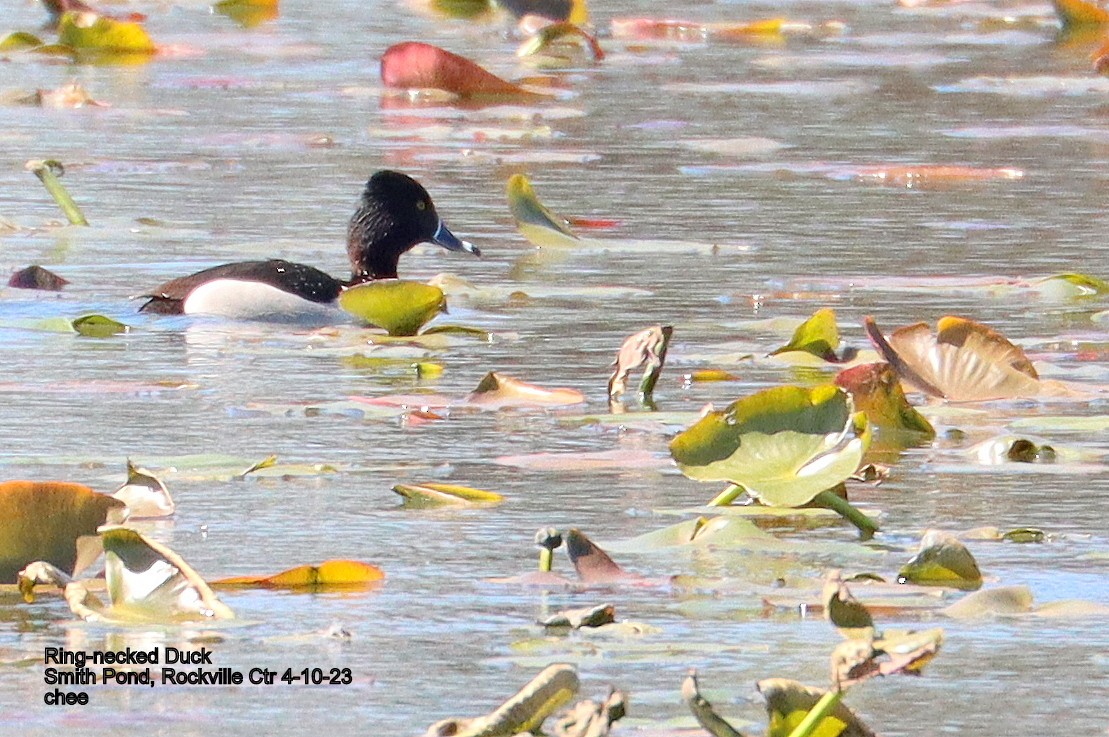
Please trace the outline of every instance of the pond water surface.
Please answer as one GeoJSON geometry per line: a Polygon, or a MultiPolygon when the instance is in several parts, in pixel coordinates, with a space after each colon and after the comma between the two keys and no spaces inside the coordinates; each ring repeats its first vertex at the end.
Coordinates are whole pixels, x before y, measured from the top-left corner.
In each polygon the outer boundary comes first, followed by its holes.
{"type": "MultiPolygon", "coordinates": [[[[1107,428],[1039,424],[1035,417],[1107,416],[1108,356],[1104,300],[1052,301],[1027,288],[1003,291],[982,284],[1082,271],[1106,278],[1109,82],[1093,73],[1088,55],[1096,43],[1062,43],[1047,3],[957,4],[904,10],[889,2],[596,2],[592,20],[606,37],[614,17],[647,16],[733,22],[780,16],[813,24],[814,33],[767,41],[601,39],[609,57],[556,72],[557,99],[529,106],[411,105],[380,90],[377,61],[385,47],[404,39],[438,43],[512,79],[541,73],[517,60],[508,24],[436,19],[398,2],[285,0],[279,20],[245,31],[196,0],[143,4],[152,36],[169,51],[145,65],[95,66],[18,58],[0,67],[0,215],[19,226],[0,233],[0,271],[41,263],[72,282],[61,294],[0,291],[0,478],[71,479],[108,492],[122,481],[127,457],[162,474],[179,506],[173,520],[142,525],[208,578],[273,571],[335,557],[365,560],[385,569],[386,585],[370,594],[221,593],[237,624],[206,633],[79,625],[59,598],[0,597],[0,722],[14,734],[258,734],[418,734],[439,718],[486,713],[548,662],[576,662],[586,695],[602,696],[610,683],[631,693],[624,733],[669,734],[695,726],[678,699],[681,677],[695,666],[710,697],[736,723],[763,719],[754,681],[775,675],[822,685],[836,634],[821,619],[764,610],[761,595],[777,577],[816,583],[827,565],[894,575],[926,528],[1037,527],[1049,533],[1043,545],[970,543],[989,584],[1029,585],[1038,603],[1077,598],[1109,605],[1107,428]],[[491,581],[534,569],[536,527],[578,528],[605,543],[677,522],[658,510],[696,507],[719,490],[684,478],[669,463],[665,445],[681,424],[657,432],[581,420],[606,412],[607,366],[625,336],[658,322],[675,326],[670,356],[655,396],[660,410],[694,411],[782,383],[829,381],[835,368],[799,371],[777,362],[728,358],[771,351],[790,334],[750,326],[762,318],[800,318],[834,306],[847,343],[864,347],[863,315],[888,328],[956,313],[989,324],[1025,348],[1047,376],[1085,385],[1089,402],[996,402],[959,414],[929,411],[942,435],[957,427],[969,437],[904,451],[883,486],[857,489],[859,503],[884,515],[873,558],[766,556],[707,550],[682,556],[616,555],[655,585],[549,592],[491,581]],[[441,322],[485,328],[492,341],[459,338],[427,357],[446,369],[433,380],[365,368],[352,355],[422,355],[415,349],[372,347],[359,327],[328,331],[138,315],[128,297],[171,277],[225,261],[276,255],[344,274],[344,227],[367,176],[388,166],[421,179],[454,232],[482,246],[482,260],[423,246],[401,259],[401,276],[423,280],[445,271],[500,294],[482,302],[455,297],[441,322]],[[40,656],[45,645],[100,649],[190,644],[211,647],[217,667],[351,667],[351,686],[91,688],[88,708],[45,708],[40,656]],[[354,411],[345,399],[428,392],[462,398],[491,370],[584,392],[588,405],[562,410],[452,411],[429,423],[354,411]],[[562,214],[618,221],[587,248],[545,260],[516,232],[503,193],[509,175],[526,172],[545,203],[562,214]],[[577,634],[545,641],[533,621],[548,610],[606,602],[650,631],[634,637],[577,634]],[[429,479],[486,488],[506,495],[503,506],[473,510],[404,511],[390,487],[429,479]],[[984,466],[967,455],[971,444],[1003,432],[1029,434],[1075,453],[1056,466],[984,466]],[[862,176],[869,168],[914,164],[1018,169],[1024,176],[923,187],[876,183],[862,176]],[[66,183],[93,226],[58,227],[59,213],[23,162],[48,156],[67,163],[66,183]],[[33,328],[44,319],[93,312],[129,323],[131,333],[102,341],[33,328]],[[77,80],[108,107],[56,110],[12,104],[10,98],[77,80]],[[602,469],[544,469],[510,457],[607,451],[624,461],[602,469]],[[230,481],[226,473],[271,455],[306,472],[230,481]],[[732,578],[733,590],[683,590],[667,583],[673,574],[732,578]],[[701,366],[731,369],[738,381],[684,386],[681,375],[701,366]],[[352,633],[348,640],[320,634],[336,623],[352,633]]],[[[946,630],[945,647],[921,679],[889,679],[854,690],[846,699],[882,734],[1102,734],[1109,725],[1109,636],[1104,617],[925,620],[946,630]]],[[[38,29],[46,14],[30,0],[15,0],[0,17],[0,32],[38,29]]],[[[854,541],[847,525],[775,531],[796,541],[854,541]]],[[[882,627],[920,627],[921,616],[892,617],[882,627]]]]}

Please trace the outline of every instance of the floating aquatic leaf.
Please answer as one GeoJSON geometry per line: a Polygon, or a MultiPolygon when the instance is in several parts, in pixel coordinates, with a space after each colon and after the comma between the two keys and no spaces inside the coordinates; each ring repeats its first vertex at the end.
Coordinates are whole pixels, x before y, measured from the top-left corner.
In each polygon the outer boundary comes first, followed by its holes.
{"type": "Polygon", "coordinates": [[[294,589],[311,589],[315,591],[330,589],[347,589],[355,587],[364,587],[384,579],[384,574],[380,568],[364,562],[349,560],[329,560],[317,565],[301,565],[270,576],[241,576],[226,578],[212,582],[212,586],[227,587],[248,587],[294,589]]]}
{"type": "Polygon", "coordinates": [[[1064,31],[1069,31],[1092,27],[1109,26],[1109,12],[1092,2],[1085,0],[1051,0],[1064,31]]]}
{"type": "Polygon", "coordinates": [[[724,410],[708,412],[695,424],[674,438],[670,445],[671,454],[686,477],[704,481],[726,481],[739,485],[766,504],[789,507],[802,506],[824,491],[842,482],[854,473],[869,443],[870,433],[864,414],[855,412],[846,391],[826,384],[812,389],[790,386],[768,389],[737,401],[724,410]]]}
{"type": "Polygon", "coordinates": [[[140,23],[118,20],[94,13],[70,11],[62,14],[58,23],[59,42],[80,51],[114,55],[150,55],[156,51],[156,47],[140,23]]]}
{"type": "Polygon", "coordinates": [[[611,604],[603,604],[595,606],[561,611],[537,622],[547,628],[564,628],[579,629],[585,627],[598,627],[615,622],[615,607],[611,604]]]}
{"type": "Polygon", "coordinates": [[[129,459],[127,465],[127,480],[111,495],[126,504],[129,512],[129,519],[150,518],[161,518],[173,515],[175,510],[175,504],[162,481],[151,472],[135,466],[129,459]]]}
{"type": "Polygon", "coordinates": [[[508,407],[542,407],[571,405],[584,402],[584,395],[574,389],[564,388],[549,389],[495,372],[489,372],[470,395],[466,399],[467,404],[493,408],[508,407]]]}
{"type": "Polygon", "coordinates": [[[44,42],[38,37],[29,32],[12,32],[0,41],[0,52],[18,50],[25,50],[43,46],[44,42]]]}
{"type": "Polygon", "coordinates": [[[1091,297],[1109,294],[1109,283],[1096,277],[1085,274],[1075,273],[1056,274],[1032,283],[1032,287],[1046,299],[1061,301],[1091,297]]]}
{"type": "Polygon", "coordinates": [[[875,627],[870,613],[866,607],[854,598],[844,581],[839,570],[833,570],[826,575],[822,597],[824,604],[824,616],[845,639],[862,639],[869,642],[875,635],[875,627]]]}
{"type": "Polygon", "coordinates": [[[520,232],[530,243],[540,248],[551,248],[573,246],[580,243],[580,239],[572,232],[566,219],[552,212],[539,201],[527,177],[522,174],[515,174],[507,181],[506,192],[510,210],[520,232]]]}
{"type": "Polygon", "coordinates": [[[216,597],[200,576],[173,551],[127,528],[116,527],[102,531],[105,556],[105,574],[111,607],[105,614],[106,618],[163,622],[175,622],[234,618],[233,612],[216,597]]]}
{"type": "Polygon", "coordinates": [[[9,481],[0,483],[0,582],[12,583],[20,569],[34,561],[46,561],[73,575],[92,563],[99,553],[99,543],[96,538],[97,528],[105,524],[118,524],[126,518],[126,508],[123,502],[76,483],[57,482],[9,481]]]}
{"type": "Polygon", "coordinates": [[[567,22],[578,25],[585,25],[589,23],[588,6],[586,0],[498,0],[497,4],[507,10],[518,18],[533,16],[550,20],[567,22]]]}
{"type": "Polygon", "coordinates": [[[654,387],[664,365],[668,346],[673,330],[672,326],[656,325],[629,336],[624,342],[612,364],[613,371],[608,383],[608,393],[610,400],[614,400],[625,392],[628,374],[641,366],[645,366],[639,389],[639,395],[644,402],[650,402],[654,387]]]}
{"type": "Polygon", "coordinates": [[[542,27],[516,50],[517,56],[522,57],[531,56],[547,49],[554,43],[581,39],[589,49],[594,61],[600,61],[604,59],[605,53],[595,37],[578,26],[568,22],[557,22],[542,27]]]}
{"type": "Polygon", "coordinates": [[[565,537],[565,544],[571,560],[579,577],[583,583],[590,584],[610,583],[615,581],[626,580],[633,577],[612,560],[610,556],[577,529],[570,529],[565,537]]]}
{"type": "Polygon", "coordinates": [[[102,338],[130,332],[129,326],[102,315],[86,315],[72,321],[72,327],[79,334],[86,337],[102,338]]]}
{"type": "Polygon", "coordinates": [[[393,485],[393,491],[404,498],[404,507],[464,506],[497,504],[504,500],[503,496],[494,492],[457,485],[426,482],[418,485],[399,484],[393,485]]]}
{"type": "Polygon", "coordinates": [[[938,530],[929,530],[923,535],[918,553],[899,570],[898,581],[902,583],[912,583],[920,585],[948,586],[967,590],[975,590],[982,586],[982,576],[973,556],[963,543],[951,534],[938,530]]]}
{"type": "Polygon", "coordinates": [[[793,351],[800,351],[808,353],[829,362],[842,362],[836,353],[840,340],[836,319],[835,311],[829,308],[823,308],[816,312],[796,329],[790,341],[785,345],[770,352],[771,356],[793,351]]]}
{"type": "Polygon", "coordinates": [[[383,54],[380,65],[382,82],[388,87],[407,90],[416,89],[437,89],[468,98],[535,98],[539,96],[491,73],[466,58],[432,45],[419,42],[403,42],[389,47],[383,54]]]}
{"type": "Polygon", "coordinates": [[[213,5],[213,11],[230,18],[245,28],[251,28],[268,21],[276,19],[279,15],[279,0],[221,0],[213,5]]]}
{"type": "Polygon", "coordinates": [[[693,714],[699,724],[714,737],[743,737],[742,733],[738,732],[725,720],[717,714],[713,706],[700,694],[695,670],[691,670],[683,682],[681,689],[682,699],[693,714]]]}
{"type": "Polygon", "coordinates": [[[8,287],[49,291],[61,291],[64,286],[70,282],[66,279],[38,265],[32,265],[13,273],[8,282],[8,287]]]}
{"type": "Polygon", "coordinates": [[[684,20],[644,18],[616,18],[611,23],[613,37],[638,40],[664,40],[688,42],[702,42],[712,39],[739,41],[768,36],[772,37],[788,34],[805,34],[813,32],[812,24],[779,18],[764,19],[748,22],[703,23],[684,20]]]}
{"type": "Polygon", "coordinates": [[[931,423],[909,404],[896,374],[888,363],[869,363],[843,370],[837,375],[834,383],[850,393],[856,409],[864,412],[870,424],[876,427],[880,433],[912,433],[930,438],[935,436],[935,431],[931,423]]]}
{"type": "Polygon", "coordinates": [[[877,348],[902,379],[928,394],[956,402],[1035,396],[1042,390],[1038,375],[1025,353],[998,333],[978,323],[962,318],[949,316],[940,319],[934,334],[924,322],[897,329],[886,340],[872,318],[865,319],[867,333],[877,348]]]}
{"type": "Polygon", "coordinates": [[[487,18],[496,10],[496,4],[490,0],[428,0],[426,6],[433,13],[451,18],[467,20],[479,20],[487,18]]]}
{"type": "Polygon", "coordinates": [[[390,336],[414,336],[422,326],[446,308],[446,297],[438,287],[415,282],[389,279],[369,282],[346,289],[340,294],[339,303],[340,307],[364,322],[386,330],[390,336]]]}
{"type": "Polygon", "coordinates": [[[684,375],[683,379],[686,384],[709,382],[714,382],[737,381],[740,377],[734,373],[721,369],[701,369],[690,372],[684,375]]]}
{"type": "Polygon", "coordinates": [[[899,674],[916,675],[934,657],[943,641],[943,632],[939,628],[923,631],[892,634],[879,639],[849,639],[835,648],[831,657],[832,681],[840,691],[875,677],[899,674]]]}
{"type": "Polygon", "coordinates": [[[621,691],[612,688],[607,698],[601,702],[586,700],[580,702],[559,718],[555,724],[553,734],[557,737],[608,737],[614,723],[626,715],[627,695],[621,691]]]}
{"type": "Polygon", "coordinates": [[[971,593],[942,610],[943,614],[958,619],[982,618],[987,616],[1021,614],[1031,611],[1033,602],[1033,592],[1026,586],[1002,586],[971,593]]]}
{"type": "Polygon", "coordinates": [[[579,687],[579,681],[575,667],[567,664],[553,664],[546,668],[516,694],[490,714],[477,718],[451,718],[433,724],[425,733],[425,737],[511,737],[520,733],[538,732],[541,725],[550,715],[573,698],[579,687]]]}
{"type": "Polygon", "coordinates": [[[904,187],[912,189],[935,187],[946,187],[959,184],[998,180],[1014,180],[1023,178],[1024,173],[1021,169],[1007,168],[981,168],[969,166],[949,165],[910,165],[905,166],[867,167],[859,169],[856,178],[862,181],[904,187]]]}
{"type": "MultiPolygon", "coordinates": [[[[773,678],[759,681],[756,686],[766,701],[768,717],[767,737],[789,737],[809,713],[828,692],[807,686],[789,679],[773,678]]],[[[838,703],[830,714],[823,717],[812,735],[816,737],[875,737],[874,733],[845,705],[838,703]]]]}

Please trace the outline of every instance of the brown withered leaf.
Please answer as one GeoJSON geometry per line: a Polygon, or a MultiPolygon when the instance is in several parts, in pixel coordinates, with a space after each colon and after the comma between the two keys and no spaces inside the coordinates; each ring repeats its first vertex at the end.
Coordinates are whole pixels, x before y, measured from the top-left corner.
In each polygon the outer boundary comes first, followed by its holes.
{"type": "Polygon", "coordinates": [[[941,629],[931,629],[926,631],[901,633],[874,640],[866,639],[847,640],[836,647],[831,656],[831,671],[833,683],[840,691],[871,678],[896,674],[919,675],[921,670],[937,653],[944,635],[941,629]]]}
{"type": "Polygon", "coordinates": [[[647,399],[650,395],[664,364],[669,341],[673,330],[672,326],[656,325],[629,336],[624,342],[612,364],[613,371],[608,383],[608,393],[611,400],[626,392],[626,383],[629,373],[641,366],[645,366],[643,378],[640,385],[640,393],[647,399]]]}
{"type": "Polygon", "coordinates": [[[693,714],[699,724],[714,737],[744,737],[742,733],[732,727],[723,717],[719,716],[712,704],[701,695],[695,670],[691,670],[683,682],[681,690],[682,699],[693,714]]]}
{"type": "Polygon", "coordinates": [[[70,282],[66,279],[38,265],[32,265],[12,273],[7,286],[15,288],[49,291],[61,291],[64,286],[70,282]]]}
{"type": "Polygon", "coordinates": [[[604,702],[598,703],[591,700],[581,701],[555,722],[554,733],[555,737],[607,737],[614,723],[626,715],[627,694],[613,688],[604,702]]]}

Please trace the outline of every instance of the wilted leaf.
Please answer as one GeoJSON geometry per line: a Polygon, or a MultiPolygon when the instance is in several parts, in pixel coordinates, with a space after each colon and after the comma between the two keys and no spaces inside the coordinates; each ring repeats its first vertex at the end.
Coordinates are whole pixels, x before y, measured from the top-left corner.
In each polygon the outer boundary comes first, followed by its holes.
{"type": "Polygon", "coordinates": [[[350,560],[329,560],[317,565],[303,565],[269,576],[241,576],[226,578],[212,582],[212,586],[227,587],[249,587],[295,589],[309,588],[315,591],[336,588],[364,587],[384,579],[384,574],[380,568],[363,562],[350,560]]]}
{"type": "Polygon", "coordinates": [[[106,107],[103,103],[96,101],[76,80],[54,90],[37,89],[34,94],[22,99],[21,102],[46,108],[73,109],[87,106],[94,107],[106,107]]]}
{"type": "Polygon", "coordinates": [[[222,0],[213,5],[213,11],[230,18],[245,28],[252,28],[264,22],[276,19],[279,15],[279,0],[222,0]]]}
{"type": "Polygon", "coordinates": [[[649,401],[658,378],[664,365],[667,350],[673,330],[672,326],[661,326],[657,325],[634,334],[626,339],[612,364],[613,372],[608,383],[608,396],[613,400],[625,392],[628,374],[641,366],[645,366],[644,373],[640,383],[639,392],[644,401],[649,401]]]}
{"type": "Polygon", "coordinates": [[[602,604],[597,606],[560,611],[538,622],[542,626],[549,628],[566,628],[579,629],[583,627],[598,627],[615,622],[615,607],[611,604],[602,604]]]}
{"type": "Polygon", "coordinates": [[[234,618],[233,612],[216,597],[201,577],[174,552],[130,529],[115,527],[102,532],[105,555],[105,575],[111,606],[104,614],[107,619],[150,621],[163,623],[234,618]]]}
{"type": "Polygon", "coordinates": [[[414,336],[422,326],[446,308],[446,297],[438,287],[415,282],[389,279],[369,282],[346,289],[340,294],[339,303],[341,308],[364,322],[384,329],[392,336],[414,336]]]}
{"type": "Polygon", "coordinates": [[[742,733],[738,732],[725,720],[717,714],[713,706],[700,694],[695,670],[691,671],[684,680],[681,689],[682,698],[700,725],[714,737],[743,737],[742,733]]]}
{"type": "Polygon", "coordinates": [[[840,343],[835,311],[829,308],[824,308],[819,310],[797,328],[788,344],[769,352],[771,356],[792,351],[800,351],[808,353],[829,362],[841,362],[836,353],[840,343]]]}
{"type": "Polygon", "coordinates": [[[898,633],[878,639],[865,638],[847,640],[835,648],[831,657],[832,681],[839,690],[844,690],[861,682],[875,677],[899,674],[918,675],[923,667],[936,655],[943,639],[943,632],[940,628],[925,631],[898,633]]]}
{"type": "Polygon", "coordinates": [[[20,569],[35,561],[45,561],[73,575],[91,563],[99,553],[99,544],[95,537],[99,526],[106,524],[118,524],[126,519],[126,509],[124,503],[80,484],[64,482],[7,481],[0,484],[0,582],[13,583],[20,569]]]}
{"type": "MultiPolygon", "coordinates": [[[[788,737],[827,692],[786,679],[774,678],[759,681],[756,686],[765,699],[769,722],[766,737],[788,737]]],[[[813,733],[813,737],[874,737],[874,733],[843,704],[839,703],[831,713],[823,718],[813,733]]]]}
{"type": "Polygon", "coordinates": [[[49,291],[60,291],[70,281],[38,265],[33,265],[12,273],[8,283],[8,287],[49,291]]]}
{"type": "Polygon", "coordinates": [[[59,42],[80,51],[119,55],[150,55],[156,51],[156,47],[140,23],[118,20],[89,12],[68,11],[62,14],[58,24],[59,42]]]}
{"type": "Polygon", "coordinates": [[[898,579],[899,583],[912,583],[920,585],[947,586],[968,590],[979,589],[982,584],[982,577],[974,557],[962,542],[949,533],[938,530],[929,530],[923,535],[918,553],[900,569],[898,579]]]}
{"type": "Polygon", "coordinates": [[[570,405],[584,402],[584,395],[574,389],[564,388],[549,389],[495,372],[489,372],[465,401],[469,404],[487,407],[537,407],[570,405]]]}
{"type": "Polygon", "coordinates": [[[503,496],[494,492],[463,486],[428,482],[418,485],[400,484],[394,485],[393,491],[403,497],[405,507],[465,506],[498,504],[503,501],[503,496]]]}
{"type": "Polygon", "coordinates": [[[127,465],[128,479],[111,495],[127,505],[130,519],[149,518],[159,518],[171,516],[175,510],[175,504],[162,481],[149,471],[135,466],[129,459],[127,465]]]}
{"type": "Polygon", "coordinates": [[[595,37],[578,26],[568,22],[556,22],[542,27],[517,49],[517,56],[522,57],[531,56],[547,49],[553,44],[560,42],[574,41],[580,39],[589,49],[594,61],[602,61],[606,55],[595,37]]]}
{"type": "Polygon", "coordinates": [[[124,324],[102,315],[85,315],[72,321],[72,328],[79,334],[86,337],[103,338],[130,332],[130,327],[124,324]]]}
{"type": "Polygon", "coordinates": [[[541,725],[556,710],[570,701],[578,691],[579,683],[576,668],[567,664],[554,664],[547,667],[522,689],[493,712],[486,716],[477,718],[451,718],[433,724],[425,733],[425,737],[508,737],[526,732],[538,732],[541,725]]]}
{"type": "Polygon", "coordinates": [[[854,598],[841,576],[840,571],[834,569],[826,575],[822,597],[824,604],[824,616],[845,639],[856,639],[871,640],[875,633],[873,620],[867,608],[854,598]]]}
{"type": "Polygon", "coordinates": [[[552,212],[539,201],[527,177],[522,174],[515,174],[507,181],[506,192],[510,211],[521,234],[532,244],[540,248],[576,246],[581,240],[572,232],[566,219],[552,212]]]}
{"type": "Polygon", "coordinates": [[[466,58],[432,45],[419,42],[402,42],[386,49],[380,63],[381,79],[387,87],[409,90],[417,89],[437,89],[468,98],[533,98],[539,96],[491,73],[466,58]]]}
{"type": "Polygon", "coordinates": [[[708,412],[702,419],[674,438],[670,445],[672,456],[686,477],[704,481],[726,481],[743,486],[748,493],[773,506],[795,507],[806,504],[823,491],[842,482],[854,473],[869,443],[870,435],[864,414],[855,413],[848,394],[837,387],[826,385],[810,389],[786,386],[764,390],[733,403],[725,410],[708,412]]]}
{"type": "Polygon", "coordinates": [[[578,703],[556,721],[553,732],[554,737],[608,737],[614,723],[626,715],[627,695],[621,691],[612,688],[607,698],[602,702],[595,702],[591,700],[585,700],[578,703]]]}
{"type": "Polygon", "coordinates": [[[978,323],[962,318],[949,316],[939,319],[935,335],[924,322],[898,329],[886,339],[870,317],[865,320],[866,330],[874,345],[902,379],[928,394],[956,402],[1036,396],[1041,388],[1037,373],[1025,353],[998,333],[978,323]]]}
{"type": "Polygon", "coordinates": [[[897,375],[888,363],[871,363],[843,370],[835,377],[835,384],[850,393],[856,409],[865,413],[870,424],[876,427],[880,433],[913,433],[931,438],[935,436],[935,429],[907,400],[897,375]]]}
{"type": "Polygon", "coordinates": [[[590,584],[610,583],[616,581],[629,579],[633,577],[612,560],[610,556],[577,529],[570,529],[565,537],[565,544],[571,560],[579,577],[583,583],[590,584]]]}

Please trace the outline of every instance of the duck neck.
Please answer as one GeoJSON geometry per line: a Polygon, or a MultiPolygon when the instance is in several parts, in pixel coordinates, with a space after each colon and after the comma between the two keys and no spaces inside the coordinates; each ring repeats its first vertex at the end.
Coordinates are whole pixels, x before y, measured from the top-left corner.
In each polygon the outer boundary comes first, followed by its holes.
{"type": "Polygon", "coordinates": [[[347,250],[352,272],[351,284],[355,284],[376,279],[396,278],[399,258],[409,244],[399,243],[393,228],[381,227],[381,219],[377,220],[376,227],[371,227],[365,218],[356,216],[349,225],[347,250]],[[371,231],[377,234],[371,236],[371,231]]]}

